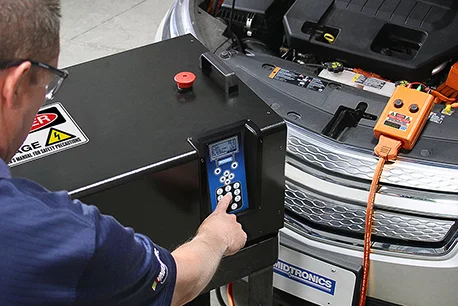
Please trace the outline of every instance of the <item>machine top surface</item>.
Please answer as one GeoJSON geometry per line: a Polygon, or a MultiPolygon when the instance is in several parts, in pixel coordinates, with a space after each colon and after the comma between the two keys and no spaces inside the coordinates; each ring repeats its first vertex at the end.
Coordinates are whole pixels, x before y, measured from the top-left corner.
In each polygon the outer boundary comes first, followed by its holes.
{"type": "Polygon", "coordinates": [[[89,139],[86,144],[11,168],[14,177],[24,177],[34,180],[51,190],[63,190],[75,191],[87,186],[116,178],[120,178],[127,173],[159,165],[165,161],[183,158],[188,160],[197,158],[196,152],[186,139],[190,137],[198,137],[204,134],[243,120],[251,119],[261,129],[283,122],[265,103],[239,80],[239,94],[228,99],[223,88],[212,78],[203,74],[199,67],[199,56],[207,50],[193,37],[188,35],[167,41],[143,47],[69,68],[70,75],[63,85],[54,101],[62,104],[89,139]],[[174,77],[178,72],[191,71],[197,76],[192,93],[178,93],[174,77]]]}

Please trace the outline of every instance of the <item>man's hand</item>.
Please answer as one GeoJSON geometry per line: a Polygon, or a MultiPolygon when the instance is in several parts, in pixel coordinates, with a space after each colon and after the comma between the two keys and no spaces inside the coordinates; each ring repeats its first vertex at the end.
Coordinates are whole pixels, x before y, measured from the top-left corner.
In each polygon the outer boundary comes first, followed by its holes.
{"type": "Polygon", "coordinates": [[[198,230],[196,238],[201,239],[208,239],[207,241],[213,243],[213,248],[214,247],[222,248],[223,254],[225,256],[229,256],[238,252],[245,244],[247,239],[247,235],[243,230],[241,224],[237,222],[235,214],[229,214],[226,212],[232,200],[232,196],[228,194],[219,202],[214,212],[205,219],[198,230]]]}
{"type": "Polygon", "coordinates": [[[212,278],[223,256],[228,256],[236,253],[246,244],[247,236],[241,226],[237,221],[235,215],[226,212],[232,198],[230,195],[226,195],[218,204],[214,212],[206,218],[199,228],[196,236],[189,242],[176,249],[172,254],[175,260],[177,268],[177,276],[175,289],[172,302],[172,306],[179,305],[183,305],[193,299],[202,291],[212,278]]]}

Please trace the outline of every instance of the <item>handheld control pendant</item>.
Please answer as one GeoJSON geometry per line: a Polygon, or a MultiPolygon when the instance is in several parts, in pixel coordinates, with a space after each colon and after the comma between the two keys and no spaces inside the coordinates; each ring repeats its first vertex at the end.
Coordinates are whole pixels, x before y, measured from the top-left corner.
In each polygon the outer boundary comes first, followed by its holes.
{"type": "Polygon", "coordinates": [[[209,191],[212,208],[212,212],[216,207],[218,202],[227,194],[232,194],[232,202],[229,207],[228,212],[238,212],[248,208],[248,200],[246,184],[246,179],[244,155],[244,149],[240,134],[209,144],[208,146],[207,157],[206,161],[208,172],[209,191]]]}

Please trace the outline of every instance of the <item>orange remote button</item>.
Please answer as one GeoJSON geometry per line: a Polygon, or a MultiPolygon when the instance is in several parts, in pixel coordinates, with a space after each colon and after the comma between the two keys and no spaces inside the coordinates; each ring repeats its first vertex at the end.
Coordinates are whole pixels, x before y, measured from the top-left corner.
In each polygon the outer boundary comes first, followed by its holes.
{"type": "Polygon", "coordinates": [[[429,117],[431,111],[434,105],[434,97],[429,94],[401,86],[398,86],[389,101],[381,115],[374,129],[374,133],[378,140],[381,134],[386,136],[402,141],[404,149],[411,150],[414,146],[420,135],[429,117]]]}

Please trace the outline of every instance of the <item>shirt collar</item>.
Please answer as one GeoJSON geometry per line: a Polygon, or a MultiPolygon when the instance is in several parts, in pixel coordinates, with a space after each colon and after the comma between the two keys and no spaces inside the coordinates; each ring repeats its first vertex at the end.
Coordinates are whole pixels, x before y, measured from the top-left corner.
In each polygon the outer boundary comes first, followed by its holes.
{"type": "Polygon", "coordinates": [[[0,178],[11,178],[11,173],[9,168],[7,164],[0,158],[0,178]]]}

